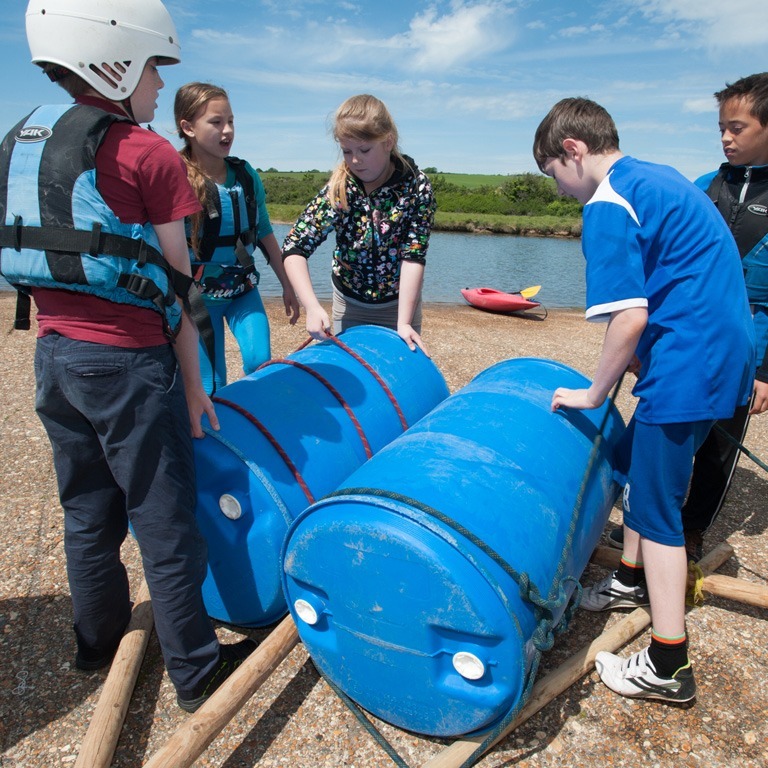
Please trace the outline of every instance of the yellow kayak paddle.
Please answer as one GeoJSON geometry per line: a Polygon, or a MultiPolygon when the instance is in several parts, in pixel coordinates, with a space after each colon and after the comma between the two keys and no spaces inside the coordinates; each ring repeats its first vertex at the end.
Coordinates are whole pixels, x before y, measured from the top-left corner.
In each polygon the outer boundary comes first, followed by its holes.
{"type": "Polygon", "coordinates": [[[536,295],[541,289],[541,285],[536,285],[514,292],[519,294],[523,297],[527,299],[532,297],[536,295]]]}

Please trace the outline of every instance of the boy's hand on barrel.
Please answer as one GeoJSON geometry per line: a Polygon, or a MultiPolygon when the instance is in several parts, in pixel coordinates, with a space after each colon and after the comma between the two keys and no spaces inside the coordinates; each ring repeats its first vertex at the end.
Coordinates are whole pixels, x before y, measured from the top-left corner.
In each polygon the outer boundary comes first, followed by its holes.
{"type": "Polygon", "coordinates": [[[756,379],[754,383],[754,398],[750,412],[749,410],[750,415],[756,415],[768,411],[768,382],[764,382],[756,379]]]}
{"type": "Polygon", "coordinates": [[[627,372],[637,376],[639,375],[641,367],[641,363],[639,359],[636,355],[633,355],[627,367],[627,372]]]}
{"type": "Polygon", "coordinates": [[[551,408],[553,412],[557,411],[560,407],[572,408],[583,410],[594,409],[600,407],[604,401],[605,397],[596,396],[592,389],[578,389],[558,388],[555,392],[552,399],[551,408]]]}
{"type": "Polygon", "coordinates": [[[203,438],[205,435],[202,428],[202,419],[204,413],[207,416],[211,426],[215,431],[219,431],[220,427],[213,403],[210,398],[201,387],[192,394],[187,393],[187,401],[192,434],[193,438],[203,438]]]}

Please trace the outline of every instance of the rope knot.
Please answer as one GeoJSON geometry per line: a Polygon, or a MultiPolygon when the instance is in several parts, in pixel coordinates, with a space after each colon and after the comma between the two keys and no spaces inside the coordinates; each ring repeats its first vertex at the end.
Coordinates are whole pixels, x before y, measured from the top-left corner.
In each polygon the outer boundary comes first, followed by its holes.
{"type": "Polygon", "coordinates": [[[700,566],[692,560],[688,564],[688,574],[689,580],[686,592],[686,605],[692,607],[701,606],[704,602],[704,594],[703,590],[704,574],[700,566]]]}

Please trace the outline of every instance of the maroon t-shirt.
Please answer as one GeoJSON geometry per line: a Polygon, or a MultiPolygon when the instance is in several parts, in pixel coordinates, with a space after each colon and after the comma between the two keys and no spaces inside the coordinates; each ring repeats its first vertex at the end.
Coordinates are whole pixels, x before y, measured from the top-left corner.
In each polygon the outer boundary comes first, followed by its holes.
{"type": "MultiPolygon", "coordinates": [[[[165,138],[132,123],[118,122],[110,127],[96,157],[97,188],[107,204],[124,224],[164,224],[181,219],[200,210],[200,203],[188,181],[185,166],[177,151],[165,138]]],[[[121,304],[80,292],[35,288],[33,295],[37,307],[38,337],[54,332],[73,339],[130,348],[147,347],[167,343],[168,339],[164,333],[162,316],[154,310],[121,304]]],[[[112,102],[96,97],[78,97],[76,103],[94,106],[115,114],[124,114],[112,102]]]]}

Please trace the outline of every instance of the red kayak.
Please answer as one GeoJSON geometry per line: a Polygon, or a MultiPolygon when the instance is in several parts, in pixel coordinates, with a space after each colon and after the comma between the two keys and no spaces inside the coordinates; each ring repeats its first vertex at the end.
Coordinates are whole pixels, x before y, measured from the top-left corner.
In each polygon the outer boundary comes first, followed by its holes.
{"type": "Polygon", "coordinates": [[[500,313],[514,313],[542,307],[540,303],[524,297],[519,293],[509,293],[486,287],[466,288],[461,290],[462,295],[470,305],[482,310],[500,313]]]}

